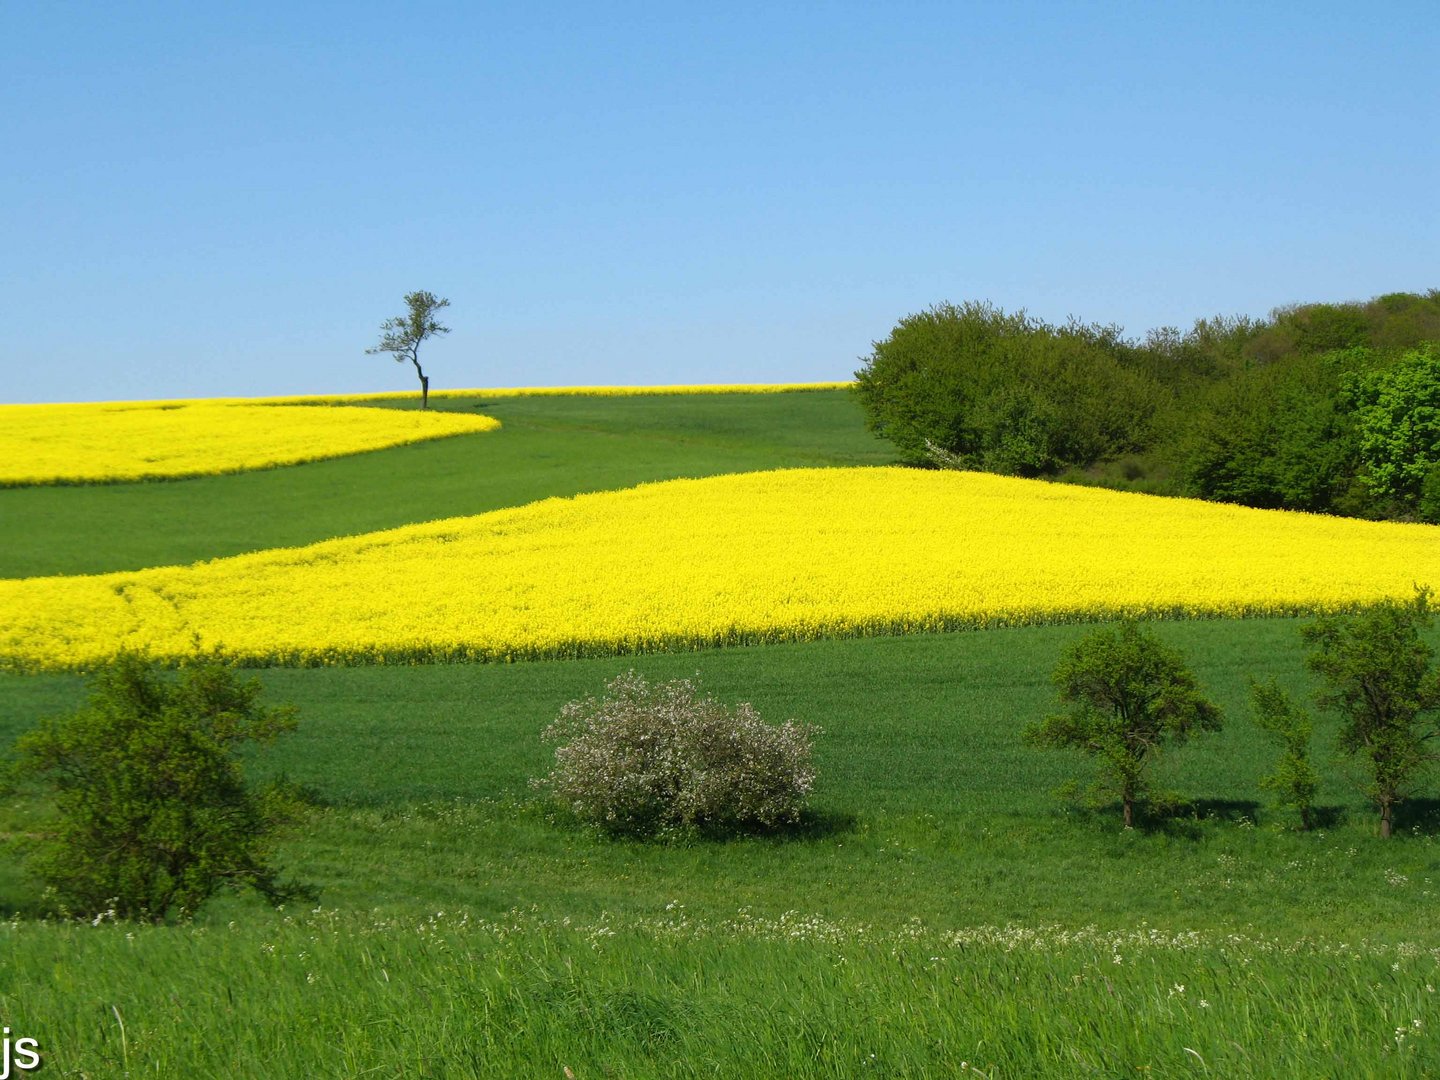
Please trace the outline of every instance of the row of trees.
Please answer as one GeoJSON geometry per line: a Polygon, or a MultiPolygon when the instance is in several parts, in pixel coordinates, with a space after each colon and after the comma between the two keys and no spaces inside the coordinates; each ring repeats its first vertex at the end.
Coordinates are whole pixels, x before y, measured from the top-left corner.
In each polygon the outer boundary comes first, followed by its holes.
{"type": "MultiPolygon", "coordinates": [[[[1099,774],[1087,793],[1093,800],[1120,799],[1125,827],[1133,825],[1138,807],[1172,804],[1176,797],[1153,787],[1150,768],[1166,743],[1180,745],[1195,735],[1221,729],[1221,711],[1202,694],[1181,656],[1131,621],[1112,629],[1100,629],[1077,641],[1064,655],[1053,676],[1061,700],[1073,707],[1026,728],[1023,738],[1032,746],[1078,749],[1098,760],[1099,774]]],[[[1379,811],[1381,838],[1391,837],[1396,806],[1411,795],[1436,755],[1429,742],[1440,734],[1427,715],[1440,709],[1440,672],[1432,668],[1433,653],[1420,634],[1431,625],[1429,589],[1421,589],[1411,603],[1384,601],[1357,615],[1324,617],[1300,630],[1311,649],[1307,664],[1322,681],[1316,704],[1341,715],[1337,746],[1364,766],[1365,793],[1379,811]]],[[[1313,827],[1318,775],[1309,758],[1313,720],[1274,682],[1251,682],[1253,720],[1281,746],[1275,768],[1260,782],[1285,806],[1297,810],[1303,828],[1313,827]]]]}
{"type": "Polygon", "coordinates": [[[856,372],[857,391],[871,429],[891,440],[906,462],[1115,484],[1270,508],[1440,521],[1440,289],[1423,294],[1396,293],[1364,303],[1302,305],[1278,310],[1265,320],[1220,317],[1198,320],[1188,332],[1163,327],[1140,340],[1127,339],[1120,327],[1078,322],[1056,325],[980,302],[941,304],[903,319],[856,372]]]}
{"type": "MultiPolygon", "coordinates": [[[[260,705],[260,686],[219,661],[199,663],[170,679],[142,657],[125,655],[95,677],[87,705],[71,715],[47,719],[17,742],[13,783],[39,787],[54,805],[54,823],[29,841],[30,868],[71,912],[160,921],[173,912],[191,913],[221,887],[252,887],[274,901],[311,895],[307,888],[281,879],[271,860],[278,831],[298,819],[299,802],[283,784],[259,789],[246,781],[238,752],[248,743],[266,744],[295,728],[295,709],[260,705]]],[[[815,779],[810,744],[818,729],[792,721],[764,724],[749,705],[723,706],[686,680],[651,685],[632,671],[610,682],[603,696],[569,703],[544,737],[557,745],[552,772],[533,782],[572,816],[616,835],[717,834],[793,827],[799,823],[815,779]]],[[[1101,765],[1089,794],[1102,801],[1118,797],[1127,828],[1140,810],[1174,801],[1153,784],[1151,767],[1164,747],[1221,727],[1220,710],[1204,696],[1179,655],[1133,621],[1091,632],[1068,648],[1053,676],[1061,701],[1072,707],[1028,727],[1023,736],[1031,745],[1080,749],[1101,765]]],[[[1435,756],[1429,742],[1440,733],[1425,718],[1440,707],[1440,676],[1420,632],[1431,625],[1428,588],[1408,603],[1385,601],[1355,616],[1322,618],[1301,630],[1311,647],[1309,666],[1321,679],[1320,706],[1340,712],[1339,748],[1366,765],[1366,793],[1379,810],[1381,837],[1392,835],[1395,806],[1412,793],[1435,756]]],[[[1281,744],[1280,758],[1263,783],[1310,828],[1319,778],[1310,760],[1311,717],[1272,683],[1251,685],[1255,720],[1281,744]]]]}

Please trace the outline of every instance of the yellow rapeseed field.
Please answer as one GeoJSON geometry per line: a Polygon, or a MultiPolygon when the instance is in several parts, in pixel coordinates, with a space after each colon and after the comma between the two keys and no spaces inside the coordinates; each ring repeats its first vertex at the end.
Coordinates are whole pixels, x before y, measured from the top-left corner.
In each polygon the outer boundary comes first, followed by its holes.
{"type": "Polygon", "coordinates": [[[359,407],[289,406],[200,401],[168,403],[97,403],[0,406],[0,486],[39,484],[122,481],[207,475],[298,463],[453,435],[493,430],[500,422],[486,416],[359,407]]]}
{"type": "Polygon", "coordinates": [[[1262,614],[1341,608],[1385,596],[1408,596],[1414,583],[1440,583],[1440,528],[1258,510],[971,473],[888,468],[787,470],[658,483],[205,563],[103,575],[0,581],[0,664],[34,668],[80,667],[129,647],[171,660],[215,646],[246,662],[309,664],[569,656],[688,646],[1140,615],[1262,614]]]}
{"type": "MultiPolygon", "coordinates": [[[[430,399],[479,397],[491,399],[544,396],[616,397],[661,395],[786,393],[843,389],[853,386],[852,382],[826,382],[793,384],[734,384],[591,386],[509,388],[479,388],[432,391],[430,399]]],[[[407,392],[393,392],[258,399],[270,403],[346,403],[415,398],[416,392],[412,390],[407,392]]]]}

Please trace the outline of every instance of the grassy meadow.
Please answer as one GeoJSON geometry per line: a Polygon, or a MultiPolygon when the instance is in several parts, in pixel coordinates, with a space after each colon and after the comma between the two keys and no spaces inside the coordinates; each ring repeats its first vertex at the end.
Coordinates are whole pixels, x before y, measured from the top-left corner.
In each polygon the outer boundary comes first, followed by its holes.
{"type": "MultiPolygon", "coordinates": [[[[1056,706],[1048,674],[1085,625],[1052,625],[535,662],[259,669],[267,700],[300,706],[300,729],[253,759],[254,775],[295,782],[307,795],[306,822],[283,843],[281,865],[319,891],[315,902],[276,912],[250,897],[220,897],[189,923],[156,927],[58,916],[21,872],[16,852],[45,809],[22,786],[1,809],[0,1014],[13,1031],[38,1038],[48,1074],[75,1076],[651,1077],[726,1076],[1238,1077],[1425,1076],[1440,1073],[1440,801],[1412,800],[1384,845],[1347,764],[1334,756],[1335,718],[1317,722],[1322,829],[1302,834],[1257,789],[1277,752],[1247,720],[1248,678],[1272,676],[1301,698],[1313,689],[1293,617],[1158,622],[1157,635],[1183,651],[1227,726],[1163,759],[1163,775],[1189,801],[1182,813],[1124,832],[1117,809],[1082,810],[1051,795],[1063,780],[1089,775],[1079,756],[1023,748],[1019,729],[1056,706]],[[556,821],[527,785],[549,762],[539,733],[563,706],[631,666],[650,678],[696,677],[722,701],[750,700],[765,719],[816,723],[817,788],[809,818],[787,836],[668,844],[607,840],[556,821]]],[[[5,577],[89,573],[177,564],[658,480],[785,467],[889,464],[888,446],[867,435],[848,392],[431,400],[498,418],[501,429],[261,472],[161,482],[0,490],[0,557],[5,577]]],[[[84,699],[82,676],[0,674],[0,743],[84,699]]]]}

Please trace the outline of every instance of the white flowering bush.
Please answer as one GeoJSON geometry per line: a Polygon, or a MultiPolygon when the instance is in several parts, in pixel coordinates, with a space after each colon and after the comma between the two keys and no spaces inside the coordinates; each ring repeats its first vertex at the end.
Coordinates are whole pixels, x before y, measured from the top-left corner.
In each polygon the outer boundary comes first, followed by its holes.
{"type": "Polygon", "coordinates": [[[604,696],[569,702],[541,737],[556,744],[554,769],[534,783],[582,819],[613,833],[640,835],[680,831],[712,833],[770,829],[798,822],[816,776],[811,764],[811,739],[820,729],[790,719],[777,726],[764,723],[749,703],[731,707],[703,695],[689,679],[652,684],[632,670],[608,682],[604,696]]]}

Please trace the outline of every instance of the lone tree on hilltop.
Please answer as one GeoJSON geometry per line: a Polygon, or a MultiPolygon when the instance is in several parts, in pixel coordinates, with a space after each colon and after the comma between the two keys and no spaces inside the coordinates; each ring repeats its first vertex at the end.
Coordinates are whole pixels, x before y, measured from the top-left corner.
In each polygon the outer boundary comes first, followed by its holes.
{"type": "Polygon", "coordinates": [[[1099,759],[1101,771],[1089,793],[1094,797],[1119,796],[1126,828],[1133,826],[1135,804],[1156,798],[1145,771],[1165,741],[1181,744],[1193,733],[1220,730],[1220,710],[1201,695],[1179,652],[1167,646],[1130,620],[1113,629],[1100,629],[1076,641],[1066,650],[1052,678],[1062,702],[1075,705],[1070,712],[1052,715],[1024,729],[1023,740],[1036,747],[1075,748],[1099,759]]]}
{"type": "Polygon", "coordinates": [[[1428,741],[1440,734],[1440,728],[1424,722],[1423,715],[1440,710],[1440,672],[1431,668],[1433,651],[1420,634],[1431,625],[1430,588],[1420,588],[1410,602],[1386,600],[1352,617],[1324,617],[1300,632],[1313,649],[1306,663],[1325,683],[1317,703],[1343,715],[1338,742],[1342,751],[1363,759],[1369,773],[1366,793],[1380,810],[1380,836],[1387,839],[1393,832],[1393,806],[1411,793],[1422,773],[1437,758],[1428,741]]]}
{"type": "Polygon", "coordinates": [[[448,299],[437,298],[433,293],[421,290],[407,294],[404,298],[409,313],[389,319],[381,325],[382,336],[378,344],[366,350],[367,355],[390,353],[398,363],[409,361],[414,365],[421,385],[422,409],[428,408],[428,380],[418,360],[418,351],[421,343],[432,336],[449,333],[450,329],[439,324],[435,317],[436,312],[450,305],[448,299]]]}

